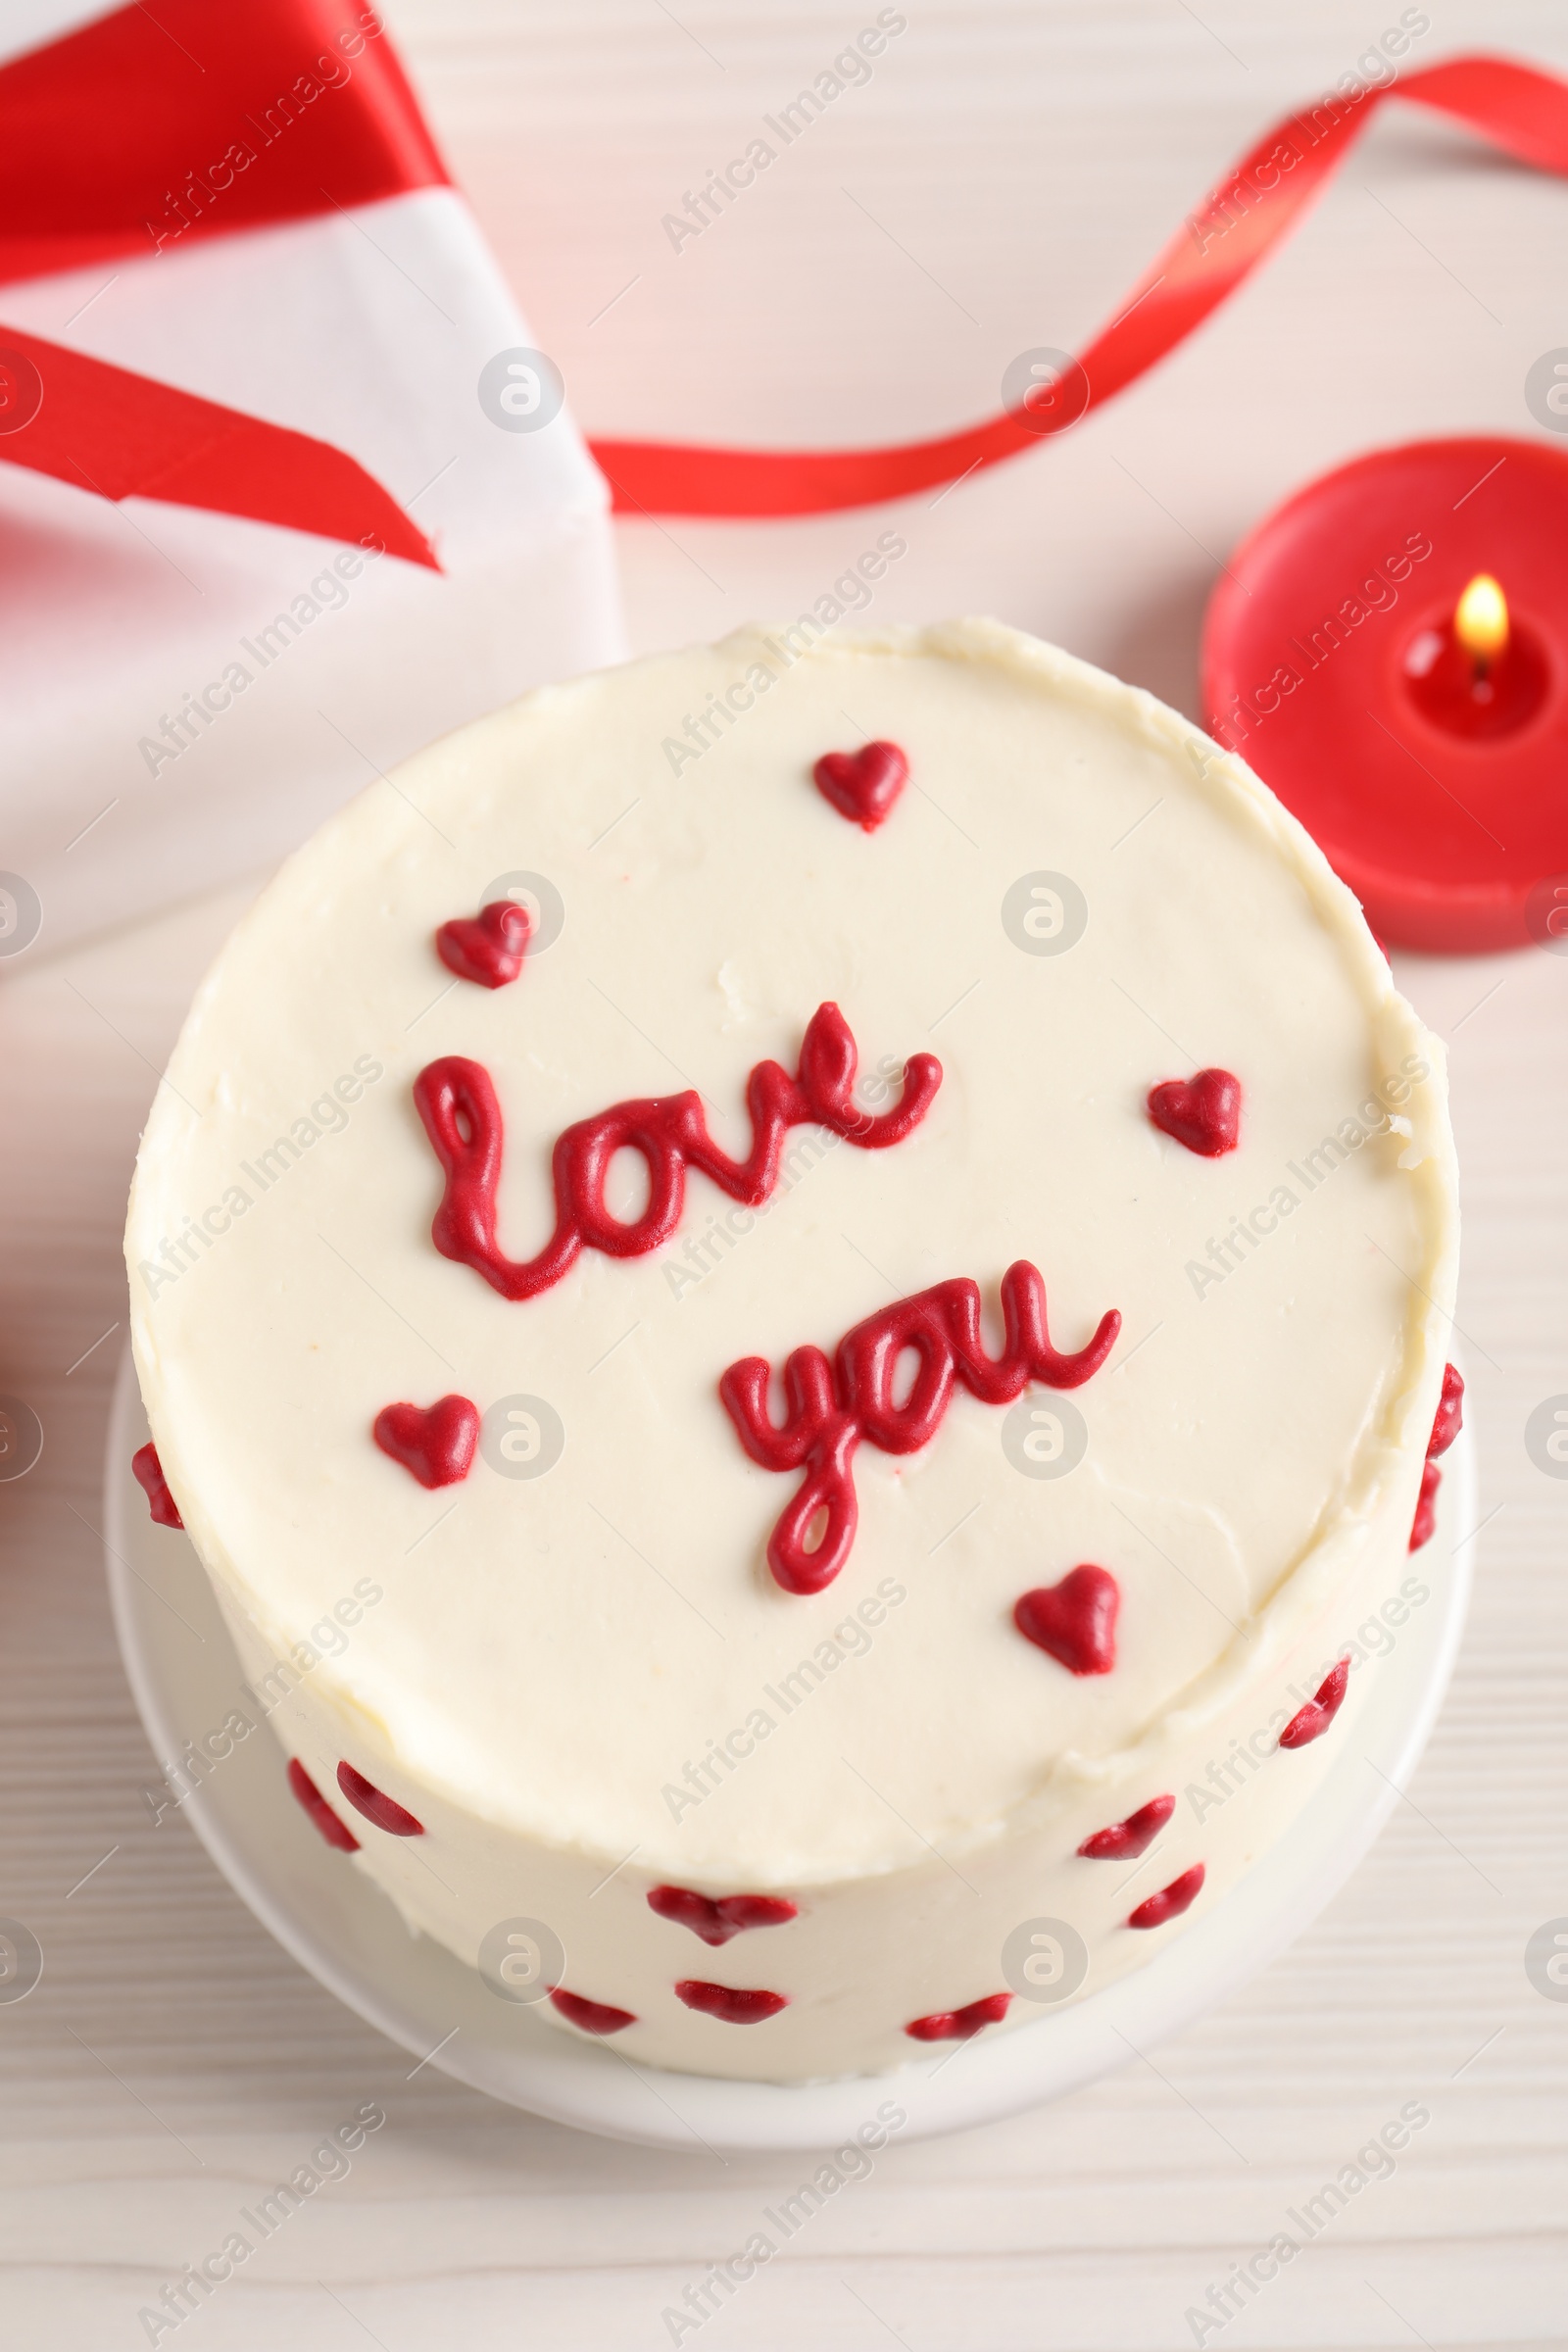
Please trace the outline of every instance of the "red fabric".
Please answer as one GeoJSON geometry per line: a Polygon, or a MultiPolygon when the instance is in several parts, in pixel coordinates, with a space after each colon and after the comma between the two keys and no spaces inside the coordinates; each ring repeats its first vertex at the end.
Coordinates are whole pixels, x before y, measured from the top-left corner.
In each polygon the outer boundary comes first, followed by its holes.
{"type": "MultiPolygon", "coordinates": [[[[186,242],[359,204],[449,178],[372,9],[349,0],[158,0],[155,10],[130,5],[0,69],[0,278],[13,280],[135,254],[177,252],[186,242]]],[[[343,450],[0,324],[0,361],[19,353],[39,372],[43,401],[27,423],[0,435],[0,458],[118,500],[131,495],[235,514],[357,543],[373,542],[404,558],[438,568],[426,539],[387,491],[343,450]]]]}
{"type": "MultiPolygon", "coordinates": [[[[1445,112],[1509,154],[1547,170],[1568,174],[1568,85],[1529,67],[1487,56],[1458,57],[1368,92],[1357,102],[1327,98],[1277,123],[1219,180],[1112,315],[1112,320],[1079,356],[1092,407],[1101,405],[1158,362],[1203,321],[1274,248],[1323,187],[1385,98],[1399,97],[1445,112]]],[[[703,515],[780,515],[836,510],[908,496],[1012,457],[1041,439],[1045,418],[1026,425],[1006,413],[938,439],[893,447],[842,451],[763,452],[615,440],[596,442],[593,451],[613,487],[617,511],[703,515]]],[[[1084,403],[1063,401],[1055,430],[1086,413],[1084,403]]]]}

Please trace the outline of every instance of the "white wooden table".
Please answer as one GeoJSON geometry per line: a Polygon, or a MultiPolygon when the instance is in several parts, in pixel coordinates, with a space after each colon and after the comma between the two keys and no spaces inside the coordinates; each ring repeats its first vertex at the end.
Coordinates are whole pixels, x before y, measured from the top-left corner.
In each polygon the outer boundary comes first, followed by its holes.
{"type": "MultiPolygon", "coordinates": [[[[148,2341],[136,2313],[365,2099],[383,2102],[388,2126],[177,2332],[199,2351],[667,2344],[662,2312],[804,2176],[799,2161],[659,2155],[590,2140],[495,2107],[385,2044],[298,1971],[234,1899],[181,1823],[154,1827],[139,1795],[152,1764],[115,1656],[96,1532],[106,1405],[124,1315],[118,1234],[137,1129],[189,991],[245,896],[234,892],[10,974],[0,997],[4,1246],[0,1250],[0,1391],[26,1398],[47,1431],[38,1468],[0,1490],[0,1912],[26,1920],[47,1952],[39,1989],[1,2013],[0,2341],[23,2352],[104,2352],[148,2341]]],[[[1207,2341],[1227,2347],[1568,2344],[1568,2010],[1526,1981],[1526,1937],[1568,1907],[1568,1488],[1538,1473],[1522,1444],[1530,1409],[1568,1387],[1568,961],[1535,953],[1474,963],[1399,960],[1400,980],[1450,1044],[1469,1220],[1461,1314],[1484,1479],[1476,1608],[1450,1700],[1407,1803],[1319,1926],[1247,1992],[1148,2062],[1056,2107],[955,2140],[891,2149],[699,2334],[702,2345],[942,2352],[1191,2344],[1188,2311],[1410,2099],[1433,2121],[1294,2265],[1207,2341]]],[[[1335,78],[1398,13],[1393,3],[1128,0],[909,0],[907,31],[727,217],[675,254],[660,220],[876,12],[751,0],[389,0],[389,17],[450,154],[587,426],[802,444],[934,431],[989,413],[1015,351],[1079,340],[1106,315],[1200,191],[1266,122],[1335,78]]],[[[892,519],[910,543],[872,618],[996,611],[1193,708],[1196,627],[1219,556],[1286,489],[1352,451],[1433,429],[1531,430],[1521,380],[1537,353],[1568,340],[1568,188],[1494,161],[1433,120],[1392,109],[1281,258],[1183,354],[1061,444],[899,511],[770,526],[629,525],[621,539],[633,642],[646,648],[802,609],[892,519]]],[[[1568,69],[1568,21],[1550,0],[1438,0],[1410,62],[1485,44],[1568,69]]]]}

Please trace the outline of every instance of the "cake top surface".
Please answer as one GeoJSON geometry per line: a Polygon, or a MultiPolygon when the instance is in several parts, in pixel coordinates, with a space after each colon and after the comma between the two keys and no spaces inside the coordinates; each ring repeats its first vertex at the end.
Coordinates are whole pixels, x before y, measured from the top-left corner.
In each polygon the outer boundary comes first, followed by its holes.
{"type": "MultiPolygon", "coordinates": [[[[1153,700],[999,624],[972,622],[815,645],[760,630],[540,692],[436,745],[352,804],[285,866],[229,942],[199,995],[145,1133],[127,1237],[137,1364],[164,1468],[198,1548],[283,1658],[302,1641],[346,1728],[374,1726],[416,1778],[522,1832],[700,1883],[795,1884],[954,1853],[1048,1796],[1054,1774],[1122,1777],[1176,1708],[1201,1707],[1263,1657],[1358,1543],[1436,1387],[1452,1268],[1452,1166],[1438,1060],[1348,896],[1302,832],[1241,765],[1153,700]],[[1077,1387],[989,1402],[958,1378],[928,1443],[903,1453],[863,1440],[852,1465],[859,1519],[842,1570],[817,1593],[784,1591],[767,1564],[768,1538],[802,1481],[750,1458],[718,1384],[744,1358],[766,1359],[778,1421],[784,1359],[957,1277],[978,1285],[986,1349],[1003,1353],[1002,1277],[1020,1261],[1043,1277],[1053,1348],[1082,1350],[1109,1309],[1123,1318],[1107,1359],[1077,1387]],[[769,1060],[793,1079],[820,1006],[835,1005],[859,1056],[858,1095],[839,1124],[787,1120],[767,1200],[748,1208],[688,1157],[679,1225],[661,1247],[624,1256],[590,1243],[531,1296],[510,1298],[431,1242],[444,1175],[414,1098],[420,1072],[458,1056],[489,1077],[501,1132],[496,1252],[530,1261],[558,1231],[557,1139],[614,1105],[697,1098],[683,1132],[743,1162],[754,1145],[747,1080],[769,1060]],[[1090,1563],[1115,1580],[1113,1668],[1079,1672],[1018,1629],[1015,1604],[1090,1563]],[[430,1492],[370,1436],[382,1408],[452,1395],[484,1416],[467,1477],[430,1492]],[[434,933],[511,893],[534,917],[519,977],[491,989],[444,967],[434,933]],[[1218,1069],[1241,1082],[1240,1143],[1212,1157],[1152,1123],[1150,1089],[1218,1069]],[[822,756],[890,740],[907,756],[904,788],[851,759],[838,805],[812,778],[822,756]],[[941,1065],[900,1139],[866,1149],[857,1123],[894,1114],[924,1054],[941,1065]],[[345,1637],[331,1613],[361,1579],[381,1591],[345,1637]]],[[[625,1225],[648,1207],[649,1169],[623,1147],[580,1196],[625,1225]]],[[[818,1111],[844,1052],[817,1026],[818,1111]]]]}

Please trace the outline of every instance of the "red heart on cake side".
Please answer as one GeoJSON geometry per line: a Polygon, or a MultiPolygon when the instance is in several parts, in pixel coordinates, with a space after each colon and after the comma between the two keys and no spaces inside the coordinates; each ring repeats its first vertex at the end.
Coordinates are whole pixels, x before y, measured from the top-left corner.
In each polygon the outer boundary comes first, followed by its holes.
{"type": "Polygon", "coordinates": [[[1148,1094],[1148,1115],[1155,1126],[1199,1155],[1217,1157],[1238,1147],[1242,1092],[1240,1081],[1225,1069],[1210,1067],[1198,1071],[1191,1080],[1171,1080],[1157,1085],[1148,1094]]]}
{"type": "Polygon", "coordinates": [[[379,1411],[371,1428],[375,1444],[387,1454],[407,1468],[422,1486],[432,1490],[463,1481],[468,1473],[476,1446],[480,1418],[476,1405],[463,1396],[448,1395],[426,1409],[410,1402],[393,1403],[379,1411]]]}
{"type": "Polygon", "coordinates": [[[550,1991],[549,1996],[554,2008],[581,2031],[601,2036],[614,2034],[637,2022],[636,2015],[611,2004],[598,2002],[558,1986],[550,1991]]]}
{"type": "Polygon", "coordinates": [[[1424,1464],[1416,1510],[1412,1523],[1407,1548],[1412,1552],[1424,1546],[1437,1531],[1437,1495],[1442,1483],[1442,1473],[1436,1461],[1429,1458],[1424,1464]]]}
{"type": "Polygon", "coordinates": [[[1278,1744],[1283,1748],[1294,1750],[1312,1742],[1327,1731],[1343,1703],[1346,1694],[1350,1661],[1347,1656],[1341,1659],[1321,1685],[1312,1700],[1302,1707],[1281,1732],[1278,1744]]]}
{"type": "Polygon", "coordinates": [[[1205,1865],[1200,1862],[1182,1875],[1163,1889],[1140,1903],[1128,1917],[1127,1927],[1139,1930],[1152,1930],[1184,1913],[1193,1904],[1203,1886],[1206,1874],[1205,1865]]]}
{"type": "Polygon", "coordinates": [[[1033,1589],[1018,1599],[1013,1614],[1017,1630],[1077,1676],[1109,1673],[1115,1662],[1115,1628],[1120,1591],[1111,1573],[1098,1566],[1086,1564],[1074,1568],[1054,1587],[1033,1589]]]}
{"type": "Polygon", "coordinates": [[[673,1988],[678,1998],[689,2008],[726,2022],[744,2025],[767,2021],[788,2005],[788,1997],[766,1989],[734,1988],[700,1980],[677,1981],[673,1988]]]}
{"type": "Polygon", "coordinates": [[[1173,1816],[1176,1800],[1174,1794],[1167,1793],[1157,1796],[1122,1821],[1096,1832],[1084,1840],[1077,1850],[1080,1857],[1120,1860],[1140,1857],[1173,1816]]]}
{"type": "Polygon", "coordinates": [[[712,1899],[696,1891],[662,1884],[649,1890],[647,1901],[658,1916],[688,1928],[710,1946],[720,1946],[745,1930],[787,1924],[798,1916],[797,1906],[786,1898],[742,1893],[712,1899]]]}
{"type": "Polygon", "coordinates": [[[388,1834],[397,1837],[424,1836],[423,1824],[345,1760],[338,1763],[336,1776],[340,1791],[363,1817],[388,1834]]]}
{"type": "Polygon", "coordinates": [[[481,908],[477,918],[455,918],[439,926],[434,939],[440,959],[457,976],[493,990],[513,982],[521,971],[526,945],[533,927],[529,909],[512,899],[500,899],[481,908]]]}
{"type": "Polygon", "coordinates": [[[991,2024],[1004,2022],[1012,1994],[1004,1992],[983,1997],[957,2010],[933,2013],[915,2020],[905,2027],[906,2035],[924,2041],[968,2039],[991,2024]]]}
{"type": "Polygon", "coordinates": [[[298,1759],[290,1759],[287,1769],[287,1779],[291,1790],[324,1840],[338,1851],[361,1851],[359,1840],[328,1805],[298,1759]]]}
{"type": "Polygon", "coordinates": [[[1464,1383],[1455,1366],[1449,1363],[1446,1365],[1440,1399],[1427,1450],[1428,1460],[1444,1454],[1453,1444],[1462,1426],[1464,1383]]]}
{"type": "Polygon", "coordinates": [[[131,1466],[134,1477],[148,1497],[150,1516],[156,1524],[176,1530],[183,1530],[183,1521],[164,1475],[155,1446],[149,1442],[133,1453],[131,1466]]]}
{"type": "Polygon", "coordinates": [[[907,779],[908,759],[900,747],[888,741],[872,741],[857,753],[830,752],[817,760],[811,772],[817,788],[839,812],[870,834],[885,821],[907,779]]]}

